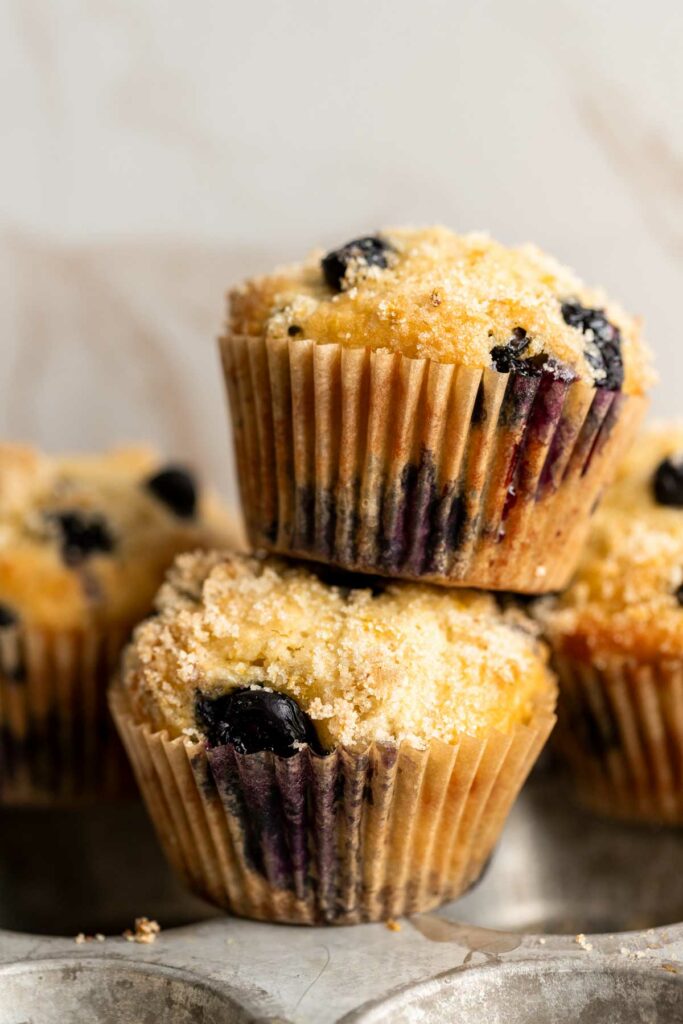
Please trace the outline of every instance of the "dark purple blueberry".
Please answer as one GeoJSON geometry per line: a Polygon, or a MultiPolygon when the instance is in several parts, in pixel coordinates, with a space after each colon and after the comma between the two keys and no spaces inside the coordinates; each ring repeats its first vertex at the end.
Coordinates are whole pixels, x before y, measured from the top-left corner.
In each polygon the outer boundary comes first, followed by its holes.
{"type": "Polygon", "coordinates": [[[287,330],[288,337],[294,337],[302,333],[303,333],[303,329],[298,325],[290,325],[287,330]]]}
{"type": "Polygon", "coordinates": [[[169,465],[147,480],[146,487],[179,518],[191,518],[195,515],[197,502],[197,488],[192,473],[185,468],[177,465],[169,465]]]}
{"type": "Polygon", "coordinates": [[[47,518],[57,526],[60,534],[62,557],[67,564],[73,566],[78,565],[94,554],[111,552],[114,547],[114,539],[104,517],[98,514],[82,511],[47,512],[47,518]]]}
{"type": "Polygon", "coordinates": [[[360,261],[369,266],[375,266],[384,269],[388,266],[387,254],[392,251],[391,245],[379,236],[367,236],[352,241],[338,249],[330,252],[322,259],[321,264],[323,275],[328,285],[337,292],[342,290],[347,269],[350,263],[360,261]]]}
{"type": "Polygon", "coordinates": [[[585,355],[588,362],[595,370],[604,371],[604,375],[595,381],[595,386],[612,391],[620,390],[624,380],[624,374],[621,347],[621,335],[619,329],[608,321],[602,309],[585,307],[577,301],[569,300],[562,303],[561,308],[563,318],[568,325],[590,336],[589,340],[594,343],[586,348],[585,355]]]}
{"type": "Polygon", "coordinates": [[[524,354],[531,341],[524,328],[516,327],[512,331],[513,336],[507,343],[495,346],[491,351],[491,357],[494,368],[499,372],[507,374],[513,372],[525,377],[539,377],[544,375],[552,377],[552,379],[570,382],[575,379],[575,374],[567,365],[549,356],[545,352],[525,357],[524,354]]]}
{"type": "Polygon", "coordinates": [[[683,456],[665,458],[656,469],[653,479],[653,488],[655,500],[661,505],[683,508],[683,456]]]}
{"type": "Polygon", "coordinates": [[[293,699],[280,693],[257,689],[240,688],[218,697],[207,697],[198,690],[195,702],[195,709],[198,725],[206,736],[210,747],[232,744],[238,753],[247,754],[268,751],[282,757],[290,757],[298,753],[298,744],[307,744],[315,753],[324,754],[311,719],[304,713],[293,699]]]}
{"type": "Polygon", "coordinates": [[[16,625],[18,622],[18,617],[14,610],[7,605],[0,602],[0,628],[5,628],[16,625]]]}
{"type": "Polygon", "coordinates": [[[681,584],[675,592],[675,596],[677,601],[679,605],[683,607],[683,584],[681,584]]]}
{"type": "Polygon", "coordinates": [[[385,592],[389,581],[385,578],[348,571],[332,565],[311,563],[309,567],[321,582],[327,585],[338,589],[344,598],[348,598],[354,590],[370,590],[374,598],[385,592]]]}

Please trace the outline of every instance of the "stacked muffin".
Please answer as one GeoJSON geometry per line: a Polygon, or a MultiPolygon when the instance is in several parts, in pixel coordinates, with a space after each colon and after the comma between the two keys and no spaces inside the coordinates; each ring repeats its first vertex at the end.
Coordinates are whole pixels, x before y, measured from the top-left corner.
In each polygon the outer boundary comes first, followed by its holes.
{"type": "Polygon", "coordinates": [[[458,895],[477,879],[496,841],[512,803],[552,727],[556,686],[536,624],[518,607],[486,590],[541,594],[565,587],[576,566],[592,512],[642,418],[649,375],[647,354],[634,321],[534,247],[509,250],[484,237],[434,230],[388,230],[252,282],[232,292],[228,329],[221,345],[233,423],[240,489],[254,555],[199,553],[180,557],[157,598],[157,614],[138,628],[111,697],[112,709],[167,854],[195,889],[225,908],[256,918],[311,923],[375,920],[433,906],[458,895]]]}

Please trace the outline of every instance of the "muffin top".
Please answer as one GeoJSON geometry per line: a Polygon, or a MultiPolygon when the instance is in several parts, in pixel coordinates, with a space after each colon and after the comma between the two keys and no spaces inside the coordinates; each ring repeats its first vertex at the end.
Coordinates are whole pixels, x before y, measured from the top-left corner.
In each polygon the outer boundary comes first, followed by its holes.
{"type": "Polygon", "coordinates": [[[592,386],[641,394],[651,382],[648,350],[640,338],[639,323],[598,291],[588,290],[574,274],[532,245],[510,249],[481,234],[458,235],[441,226],[423,229],[394,228],[353,241],[325,255],[315,252],[307,261],[249,281],[231,292],[228,330],[239,335],[308,339],[317,343],[388,350],[443,363],[461,363],[474,368],[492,368],[504,373],[514,370],[534,377],[546,373],[565,380],[581,379],[592,386]]]}
{"type": "Polygon", "coordinates": [[[618,470],[617,478],[596,514],[588,542],[572,585],[563,595],[539,602],[536,609],[555,645],[575,657],[597,662],[613,653],[640,660],[683,656],[683,422],[656,425],[644,432],[618,470]]]}
{"type": "Polygon", "coordinates": [[[509,731],[515,723],[527,723],[538,706],[553,707],[554,681],[531,622],[518,612],[505,616],[490,595],[393,582],[235,554],[197,553],[179,556],[157,599],[158,615],[139,625],[124,660],[124,681],[136,716],[174,736],[205,737],[211,746],[230,741],[244,753],[267,748],[287,756],[305,741],[320,751],[340,744],[356,746],[378,741],[425,743],[433,738],[452,743],[460,733],[476,735],[491,729],[509,731]]]}
{"type": "Polygon", "coordinates": [[[167,567],[179,551],[228,541],[234,532],[214,499],[199,495],[193,476],[183,467],[161,464],[154,452],[141,447],[120,448],[103,454],[53,458],[18,444],[0,444],[0,627],[20,623],[47,628],[68,629],[88,623],[128,624],[148,613],[167,567]]]}

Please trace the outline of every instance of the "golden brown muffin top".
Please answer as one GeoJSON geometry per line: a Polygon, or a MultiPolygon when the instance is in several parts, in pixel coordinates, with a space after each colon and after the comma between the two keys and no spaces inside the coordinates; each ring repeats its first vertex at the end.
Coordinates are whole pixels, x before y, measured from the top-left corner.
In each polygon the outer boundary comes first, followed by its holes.
{"type": "Polygon", "coordinates": [[[246,282],[231,292],[228,330],[239,335],[305,339],[344,346],[387,350],[444,363],[458,362],[475,368],[518,369],[536,375],[543,370],[584,380],[591,385],[641,394],[651,382],[648,350],[641,339],[639,323],[598,291],[586,288],[574,273],[532,245],[510,249],[482,234],[458,235],[441,226],[423,229],[394,228],[354,241],[326,255],[314,253],[307,261],[246,282]]]}
{"type": "Polygon", "coordinates": [[[540,602],[536,608],[554,644],[574,656],[599,663],[614,654],[645,661],[683,655],[683,422],[654,425],[644,432],[622,464],[617,477],[595,517],[588,542],[572,585],[563,595],[540,602]]]}
{"type": "Polygon", "coordinates": [[[0,446],[0,626],[14,623],[58,629],[78,628],[87,624],[130,624],[148,612],[165,570],[179,551],[230,541],[235,534],[215,500],[199,494],[194,478],[181,468],[162,464],[154,451],[141,447],[119,448],[103,454],[53,458],[16,443],[0,446]]]}
{"type": "Polygon", "coordinates": [[[179,557],[157,599],[158,615],[138,626],[124,661],[124,681],[137,717],[175,737],[184,734],[194,738],[205,734],[197,703],[208,704],[230,693],[273,691],[291,698],[313,722],[322,746],[364,745],[372,741],[409,741],[420,746],[433,739],[453,742],[460,733],[476,735],[493,730],[509,731],[515,723],[530,721],[538,702],[552,706],[555,684],[530,620],[516,612],[505,617],[491,595],[462,590],[452,591],[313,569],[271,558],[265,559],[222,553],[199,553],[179,557]]]}

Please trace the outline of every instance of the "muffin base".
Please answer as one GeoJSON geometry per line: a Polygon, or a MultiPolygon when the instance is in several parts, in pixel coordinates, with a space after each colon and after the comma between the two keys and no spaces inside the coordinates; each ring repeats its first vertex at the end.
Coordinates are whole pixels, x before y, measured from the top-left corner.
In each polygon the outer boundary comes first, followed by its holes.
{"type": "Polygon", "coordinates": [[[253,547],[334,564],[349,570],[454,585],[537,593],[562,589],[574,571],[592,511],[646,410],[646,399],[540,376],[535,378],[405,357],[399,354],[294,339],[282,340],[227,336],[220,343],[231,408],[237,464],[245,516],[253,547]]]}
{"type": "Polygon", "coordinates": [[[0,805],[45,805],[68,804],[127,795],[135,792],[135,784],[124,752],[107,708],[106,689],[131,627],[119,627],[101,633],[95,630],[52,633],[46,630],[4,628],[0,633],[0,805]]]}
{"type": "Polygon", "coordinates": [[[683,662],[675,660],[642,664],[614,657],[606,667],[599,668],[577,662],[567,657],[557,657],[555,663],[560,679],[558,725],[553,744],[569,766],[580,803],[603,816],[647,823],[683,824],[683,662]]]}
{"type": "Polygon", "coordinates": [[[361,752],[340,748],[323,758],[306,749],[288,760],[268,754],[239,755],[230,745],[208,750],[203,742],[173,739],[134,720],[125,691],[116,686],[109,695],[112,711],[161,842],[173,867],[195,892],[234,914],[267,921],[308,924],[345,924],[380,920],[429,909],[461,894],[481,875],[511,806],[555,722],[550,697],[530,725],[517,725],[508,736],[493,732],[486,740],[464,736],[454,745],[433,742],[425,751],[407,745],[373,744],[361,752]]]}

